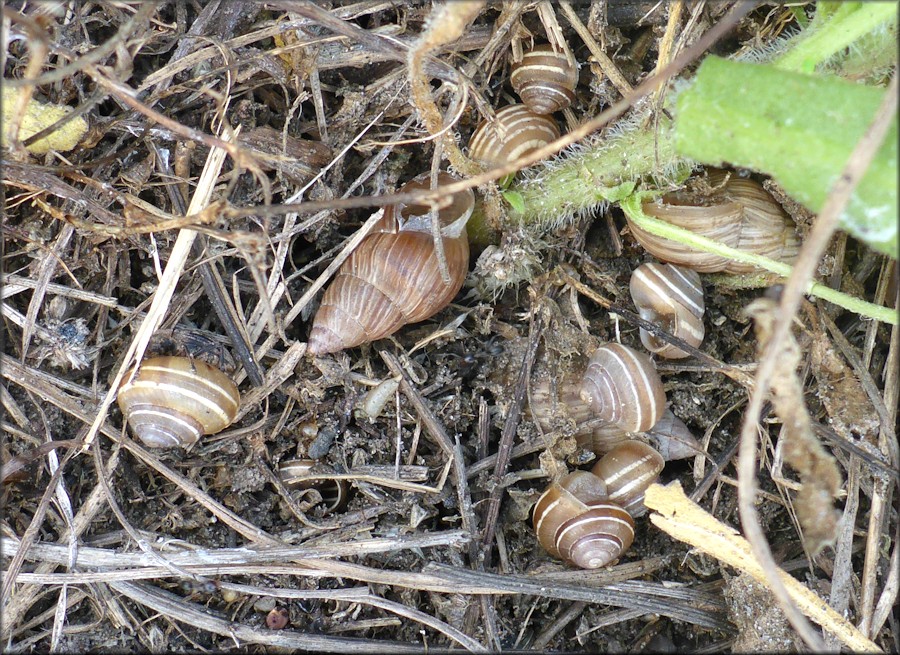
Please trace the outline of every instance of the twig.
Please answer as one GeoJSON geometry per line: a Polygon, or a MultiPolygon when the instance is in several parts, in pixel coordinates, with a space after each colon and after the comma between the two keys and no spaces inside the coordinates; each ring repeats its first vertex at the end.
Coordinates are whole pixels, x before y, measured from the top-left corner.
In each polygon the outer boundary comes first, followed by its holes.
{"type": "Polygon", "coordinates": [[[513,399],[509,406],[498,447],[496,462],[489,486],[490,492],[481,539],[485,563],[489,564],[491,559],[490,555],[502,498],[505,488],[501,483],[510,461],[514,438],[520,421],[529,379],[543,332],[543,318],[540,304],[532,301],[531,318],[529,330],[529,341],[527,350],[519,372],[513,392],[513,399]]]}

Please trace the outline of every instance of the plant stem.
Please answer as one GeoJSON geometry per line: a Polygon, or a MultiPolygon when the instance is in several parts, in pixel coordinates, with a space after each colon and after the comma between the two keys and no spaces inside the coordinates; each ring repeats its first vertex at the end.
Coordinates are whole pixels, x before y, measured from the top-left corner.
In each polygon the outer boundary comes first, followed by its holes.
{"type": "Polygon", "coordinates": [[[814,72],[816,67],[878,28],[892,22],[896,22],[897,12],[897,3],[889,2],[842,3],[835,11],[823,14],[824,19],[820,18],[819,10],[809,29],[803,32],[795,39],[792,48],[774,60],[773,64],[782,69],[798,72],[814,72]]]}
{"type": "Polygon", "coordinates": [[[637,126],[638,116],[628,128],[608,131],[597,145],[542,164],[528,173],[528,177],[511,188],[520,196],[523,212],[510,212],[510,218],[515,222],[535,224],[538,230],[558,227],[574,215],[591,210],[603,202],[616,202],[630,195],[636,184],[644,178],[653,177],[651,183],[659,188],[684,180],[691,169],[685,159],[676,156],[670,120],[661,119],[658,130],[637,126]]]}

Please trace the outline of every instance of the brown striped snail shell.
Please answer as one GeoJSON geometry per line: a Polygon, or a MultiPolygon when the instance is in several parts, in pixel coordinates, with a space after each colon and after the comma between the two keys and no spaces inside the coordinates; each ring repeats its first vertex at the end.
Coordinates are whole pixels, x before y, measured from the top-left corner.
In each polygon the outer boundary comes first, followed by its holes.
{"type": "Polygon", "coordinates": [[[666,462],[695,456],[703,451],[700,443],[685,424],[668,409],[656,425],[643,433],[628,433],[611,424],[589,425],[577,430],[574,436],[579,447],[599,455],[605,454],[622,441],[641,434],[648,439],[666,462]]]}
{"type": "Polygon", "coordinates": [[[349,499],[351,488],[346,480],[329,477],[333,473],[316,460],[310,459],[294,459],[281,462],[278,469],[278,474],[285,486],[291,489],[305,489],[314,488],[321,494],[325,513],[330,513],[338,510],[345,506],[349,499]]]}
{"type": "Polygon", "coordinates": [[[236,416],[240,402],[239,392],[234,382],[220,370],[204,362],[187,357],[166,356],[144,359],[136,374],[132,377],[133,368],[123,379],[118,390],[118,404],[134,434],[146,445],[152,447],[186,447],[198,441],[201,436],[219,432],[232,423],[236,416]]]}
{"type": "MultiPolygon", "coordinates": [[[[455,194],[450,205],[439,210],[445,256],[451,279],[450,285],[442,280],[430,227],[429,206],[414,204],[387,207],[378,232],[368,235],[346,260],[325,292],[313,322],[308,344],[309,352],[316,355],[334,352],[386,337],[406,325],[427,319],[446,306],[459,291],[468,271],[469,249],[465,225],[474,207],[474,194],[470,189],[455,194]]],[[[414,178],[400,189],[401,193],[430,188],[429,175],[414,178]]],[[[446,173],[439,173],[439,185],[452,183],[457,180],[446,173]]]]}
{"type": "Polygon", "coordinates": [[[634,538],[633,513],[643,512],[642,500],[645,490],[655,481],[663,467],[662,457],[650,447],[640,442],[629,440],[618,445],[598,461],[591,472],[576,471],[551,484],[538,500],[534,509],[533,522],[538,541],[550,555],[580,567],[590,569],[602,567],[615,561],[630,547],[634,538]]]}
{"type": "Polygon", "coordinates": [[[504,165],[548,144],[561,136],[558,127],[553,117],[534,113],[524,105],[512,104],[497,110],[494,121],[484,121],[476,129],[469,142],[469,155],[472,159],[490,167],[504,165]]]}
{"type": "Polygon", "coordinates": [[[590,405],[582,399],[580,394],[581,376],[575,375],[567,375],[558,381],[554,388],[552,380],[547,376],[534,380],[531,384],[528,409],[529,413],[543,431],[549,432],[555,429],[554,422],[559,419],[570,419],[576,426],[573,434],[579,446],[599,454],[607,452],[626,437],[626,431],[612,424],[598,421],[590,405]]]}
{"type": "MultiPolygon", "coordinates": [[[[731,175],[726,183],[710,195],[701,195],[684,191],[668,194],[655,201],[642,203],[644,213],[748,253],[762,255],[781,262],[790,263],[796,259],[800,244],[793,222],[771,195],[757,182],[731,175]]],[[[684,266],[700,272],[746,273],[756,269],[753,265],[733,261],[714,254],[697,251],[689,247],[648,233],[629,221],[633,236],[646,250],[660,260],[684,266]]],[[[709,184],[714,187],[722,185],[726,174],[722,171],[714,170],[709,172],[709,184]]]]}
{"type": "MultiPolygon", "coordinates": [[[[669,264],[645,263],[633,271],[630,281],[630,293],[641,317],[658,325],[667,332],[695,347],[701,344],[705,333],[703,321],[704,307],[703,289],[698,272],[669,264]]],[[[687,353],[640,328],[640,338],[645,348],[662,357],[673,359],[688,357],[687,353]]]]}
{"type": "Polygon", "coordinates": [[[644,512],[643,500],[646,489],[655,482],[664,467],[664,460],[661,454],[652,447],[640,441],[634,440],[627,440],[622,442],[598,460],[591,472],[606,483],[608,500],[621,506],[634,517],[644,512]]]}
{"type": "Polygon", "coordinates": [[[598,348],[591,357],[581,385],[581,398],[591,406],[595,416],[628,432],[641,432],[652,428],[662,416],[665,409],[665,395],[662,383],[653,363],[648,356],[620,344],[610,343],[598,348]]]}
{"type": "MultiPolygon", "coordinates": [[[[573,434],[579,447],[601,456],[636,433],[629,432],[613,424],[600,421],[595,418],[592,408],[580,395],[580,383],[578,374],[566,374],[555,385],[549,376],[538,377],[532,381],[529,396],[528,413],[545,433],[557,429],[559,420],[571,420],[575,425],[573,434]]],[[[658,422],[651,428],[643,433],[653,444],[666,461],[694,456],[703,451],[701,445],[682,421],[673,414],[671,410],[666,409],[658,422]]]]}
{"type": "Polygon", "coordinates": [[[551,484],[539,499],[534,509],[533,524],[539,543],[551,556],[562,559],[579,567],[591,569],[606,566],[620,557],[630,546],[634,538],[634,522],[630,515],[621,507],[605,500],[605,486],[599,478],[586,471],[576,471],[551,484]]]}
{"type": "Polygon", "coordinates": [[[525,105],[536,114],[550,114],[568,107],[575,98],[575,90],[578,80],[578,71],[574,61],[566,53],[557,51],[549,44],[535,46],[531,51],[524,53],[522,60],[513,64],[510,70],[510,83],[525,105]]]}

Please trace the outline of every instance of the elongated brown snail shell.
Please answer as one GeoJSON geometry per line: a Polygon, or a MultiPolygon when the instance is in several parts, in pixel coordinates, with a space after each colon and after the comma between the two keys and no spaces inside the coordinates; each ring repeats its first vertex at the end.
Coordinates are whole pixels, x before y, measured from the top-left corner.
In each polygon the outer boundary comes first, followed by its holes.
{"type": "Polygon", "coordinates": [[[472,159],[490,167],[505,165],[559,138],[560,134],[557,124],[552,117],[535,113],[523,105],[512,104],[497,111],[493,122],[484,121],[476,129],[469,142],[469,154],[472,159]]]}
{"type": "Polygon", "coordinates": [[[610,343],[598,348],[591,357],[582,381],[581,398],[591,405],[595,416],[628,432],[641,432],[652,428],[661,417],[665,409],[665,395],[662,383],[653,363],[648,356],[620,344],[610,343]]]}
{"type": "Polygon", "coordinates": [[[325,513],[330,513],[338,510],[345,506],[349,499],[351,488],[347,480],[330,478],[327,470],[321,470],[320,477],[308,478],[316,474],[317,469],[323,468],[315,459],[294,459],[281,462],[278,469],[278,474],[285,486],[291,489],[304,489],[315,488],[321,495],[325,513]]]}
{"type": "MultiPolygon", "coordinates": [[[[705,304],[699,274],[694,271],[669,264],[645,263],[633,271],[630,281],[630,293],[641,317],[658,325],[670,334],[697,348],[701,344],[705,333],[703,319],[705,304]]],[[[640,328],[640,337],[644,347],[662,357],[673,359],[688,357],[687,353],[640,328]]]]}
{"type": "MultiPolygon", "coordinates": [[[[748,253],[762,255],[788,264],[796,260],[800,244],[794,224],[774,198],[757,182],[732,175],[722,188],[709,196],[682,192],[671,193],[656,201],[643,203],[642,208],[644,213],[748,253]]],[[[660,260],[684,266],[700,272],[746,273],[756,269],[753,265],[741,263],[709,253],[700,252],[670,240],[650,234],[629,221],[630,228],[636,240],[649,252],[660,260]]],[[[714,187],[723,183],[725,172],[716,170],[709,173],[709,184],[714,187]]]]}
{"type": "Polygon", "coordinates": [[[536,114],[550,114],[568,107],[575,98],[575,90],[578,80],[578,71],[575,64],[566,53],[556,51],[550,44],[537,45],[529,52],[524,53],[522,60],[514,64],[510,70],[510,83],[525,105],[536,114]]]}
{"type": "Polygon", "coordinates": [[[199,440],[200,436],[217,433],[232,423],[237,414],[240,402],[239,392],[234,382],[220,370],[204,362],[186,357],[165,356],[145,359],[132,379],[131,370],[123,379],[118,390],[118,405],[135,435],[148,446],[155,447],[189,446],[199,440]]]}
{"type": "Polygon", "coordinates": [[[549,554],[582,568],[592,569],[607,565],[619,558],[632,544],[634,537],[634,524],[631,512],[640,513],[643,509],[642,501],[645,490],[655,481],[663,467],[662,457],[650,447],[637,441],[627,441],[618,445],[600,459],[591,472],[576,471],[551,484],[538,500],[534,508],[533,523],[538,541],[549,554]]]}
{"type": "MultiPolygon", "coordinates": [[[[467,190],[454,195],[449,205],[439,211],[444,251],[451,279],[448,285],[442,279],[431,232],[428,206],[420,205],[389,206],[377,232],[368,235],[346,260],[325,292],[313,322],[307,350],[315,355],[334,352],[386,337],[405,325],[427,319],[446,306],[459,291],[468,271],[469,247],[464,225],[474,208],[474,192],[467,190]]],[[[428,176],[421,176],[406,184],[400,191],[405,192],[429,188],[428,176]]],[[[457,181],[447,173],[441,173],[438,180],[441,185],[457,181]]]]}

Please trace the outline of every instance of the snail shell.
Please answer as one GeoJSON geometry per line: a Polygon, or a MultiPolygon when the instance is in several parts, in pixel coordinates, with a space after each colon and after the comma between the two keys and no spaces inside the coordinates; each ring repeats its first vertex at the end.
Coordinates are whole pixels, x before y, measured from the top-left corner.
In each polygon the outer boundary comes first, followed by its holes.
{"type": "MultiPolygon", "coordinates": [[[[800,245],[794,224],[774,198],[757,182],[732,175],[725,184],[711,195],[704,196],[687,192],[677,192],[666,195],[656,201],[643,203],[642,208],[644,213],[748,253],[761,255],[790,264],[796,259],[800,245]]],[[[696,251],[687,246],[650,234],[629,221],[632,234],[641,245],[658,259],[687,267],[700,272],[746,273],[756,269],[753,265],[733,261],[714,254],[696,251]]],[[[715,187],[721,185],[725,178],[724,171],[712,170],[709,174],[709,184],[715,187]]]]}
{"type": "Polygon", "coordinates": [[[556,421],[560,419],[571,419],[576,425],[573,435],[579,446],[599,454],[605,453],[618,443],[627,437],[627,432],[614,424],[598,422],[591,407],[580,395],[581,376],[567,374],[554,385],[551,377],[542,377],[532,382],[528,408],[530,414],[543,431],[550,432],[556,428],[556,421]]]}
{"type": "Polygon", "coordinates": [[[622,507],[606,501],[606,487],[602,480],[587,471],[576,471],[551,484],[539,499],[534,509],[533,524],[539,543],[551,556],[562,559],[582,568],[598,568],[606,565],[617,559],[630,547],[634,537],[634,521],[622,507]]]}
{"type": "Polygon", "coordinates": [[[655,444],[656,449],[666,462],[695,456],[703,452],[701,444],[680,419],[667,409],[660,421],[649,430],[646,434],[655,444]]]}
{"type": "Polygon", "coordinates": [[[648,356],[620,344],[611,343],[598,348],[592,356],[582,380],[581,398],[591,406],[596,416],[628,432],[641,432],[652,428],[662,416],[665,409],[665,396],[662,383],[653,363],[648,356]]]}
{"type": "Polygon", "coordinates": [[[537,45],[530,51],[524,54],[522,60],[511,67],[510,74],[510,83],[528,109],[537,114],[550,114],[568,107],[573,102],[578,79],[578,72],[574,62],[566,53],[555,51],[550,44],[537,45]]]}
{"type": "MultiPolygon", "coordinates": [[[[581,398],[578,375],[565,375],[555,386],[549,376],[542,376],[531,383],[528,410],[531,416],[544,432],[551,432],[559,426],[558,420],[570,419],[575,425],[573,434],[579,447],[599,455],[607,453],[618,444],[632,437],[636,433],[631,433],[615,425],[597,420],[590,405],[581,398]]],[[[651,441],[666,461],[696,456],[703,448],[684,423],[667,408],[658,422],[644,433],[651,441]]]]}
{"type": "Polygon", "coordinates": [[[644,512],[643,500],[646,489],[656,481],[665,464],[662,455],[649,445],[637,440],[627,440],[620,443],[598,460],[591,472],[606,484],[609,501],[620,505],[634,517],[644,512]]]}
{"type": "Polygon", "coordinates": [[[237,414],[240,402],[239,392],[234,382],[220,370],[204,362],[186,357],[167,356],[145,359],[132,379],[130,370],[118,388],[118,403],[131,429],[140,440],[150,447],[188,446],[198,441],[201,436],[219,432],[232,423],[237,414]]]}
{"type": "MultiPolygon", "coordinates": [[[[454,195],[450,205],[439,210],[445,256],[451,278],[450,285],[442,280],[431,231],[428,206],[416,204],[387,207],[379,229],[384,230],[368,235],[342,265],[324,295],[313,322],[307,349],[315,355],[334,352],[386,337],[405,325],[427,319],[446,306],[459,291],[468,271],[469,247],[464,225],[474,207],[474,193],[469,189],[454,195]]],[[[400,189],[401,193],[429,187],[429,176],[419,176],[400,189]]],[[[447,184],[457,180],[446,173],[440,173],[439,184],[447,184]]]]}
{"type": "MultiPolygon", "coordinates": [[[[702,286],[698,272],[669,264],[645,263],[633,271],[630,281],[630,293],[641,317],[662,327],[665,331],[695,347],[700,345],[704,337],[703,313],[705,308],[702,286]]],[[[642,329],[639,334],[643,345],[649,350],[664,358],[676,359],[687,357],[687,353],[642,329]]]]}
{"type": "Polygon", "coordinates": [[[618,445],[598,461],[591,472],[576,471],[551,484],[539,499],[534,508],[533,522],[538,541],[549,554],[582,568],[591,569],[607,565],[618,559],[632,544],[634,537],[634,525],[633,516],[642,512],[644,492],[657,478],[663,467],[662,457],[650,447],[640,442],[629,440],[618,445]]]}
{"type": "Polygon", "coordinates": [[[314,459],[295,459],[281,462],[278,469],[278,474],[285,486],[291,489],[302,489],[315,488],[321,495],[325,513],[330,513],[336,511],[345,506],[349,499],[351,488],[346,480],[329,478],[331,471],[327,470],[314,459]],[[318,469],[320,477],[309,477],[316,475],[318,469]]]}
{"type": "Polygon", "coordinates": [[[489,167],[501,166],[517,159],[559,138],[560,134],[557,124],[552,117],[534,113],[524,105],[514,104],[502,108],[496,112],[494,121],[484,121],[476,129],[469,142],[469,154],[471,158],[489,167]]]}

